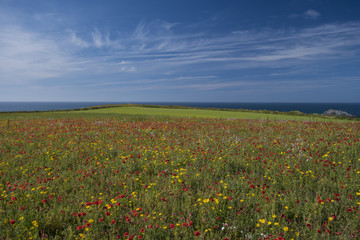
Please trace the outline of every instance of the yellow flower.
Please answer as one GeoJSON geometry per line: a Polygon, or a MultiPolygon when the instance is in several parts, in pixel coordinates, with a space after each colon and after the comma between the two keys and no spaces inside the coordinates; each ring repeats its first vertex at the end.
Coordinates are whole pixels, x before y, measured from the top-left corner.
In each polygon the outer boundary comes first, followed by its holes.
{"type": "Polygon", "coordinates": [[[35,227],[38,227],[38,223],[35,219],[32,223],[35,227]]]}
{"type": "Polygon", "coordinates": [[[269,221],[268,224],[269,225],[271,225],[273,223],[269,221]]]}
{"type": "Polygon", "coordinates": [[[278,216],[274,214],[273,213],[272,217],[275,218],[278,216]]]}
{"type": "Polygon", "coordinates": [[[95,221],[93,219],[88,219],[90,220],[87,222],[91,223],[95,221]]]}
{"type": "Polygon", "coordinates": [[[330,217],[328,218],[330,222],[331,221],[333,220],[333,217],[330,217]]]}
{"type": "Polygon", "coordinates": [[[265,223],[265,219],[259,219],[260,224],[261,223],[265,223]]]}
{"type": "Polygon", "coordinates": [[[284,227],[283,229],[286,233],[289,229],[288,227],[284,227]]]}

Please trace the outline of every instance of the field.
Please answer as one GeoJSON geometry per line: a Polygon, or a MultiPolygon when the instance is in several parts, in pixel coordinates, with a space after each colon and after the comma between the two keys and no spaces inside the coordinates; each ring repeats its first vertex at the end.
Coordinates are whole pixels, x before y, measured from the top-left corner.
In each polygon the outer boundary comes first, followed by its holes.
{"type": "Polygon", "coordinates": [[[158,115],[142,111],[141,117],[130,107],[119,112],[115,109],[97,109],[81,112],[16,114],[0,115],[0,237],[4,239],[360,239],[360,124],[356,122],[297,121],[284,117],[276,119],[262,116],[252,116],[259,119],[237,119],[233,115],[223,118],[210,118],[199,110],[193,115],[190,110],[181,110],[169,113],[162,109],[148,110],[162,112],[158,115]]]}
{"type": "MultiPolygon", "coordinates": [[[[91,114],[95,113],[108,114],[124,114],[137,115],[140,113],[147,116],[157,116],[180,117],[185,117],[208,118],[235,119],[268,119],[275,120],[284,119],[283,115],[252,112],[229,111],[217,110],[195,109],[187,109],[155,108],[143,107],[136,106],[132,107],[117,107],[94,109],[84,111],[84,113],[91,114]]],[[[287,115],[285,118],[289,120],[306,120],[315,119],[315,117],[309,115],[307,116],[303,116],[287,115]]]]}

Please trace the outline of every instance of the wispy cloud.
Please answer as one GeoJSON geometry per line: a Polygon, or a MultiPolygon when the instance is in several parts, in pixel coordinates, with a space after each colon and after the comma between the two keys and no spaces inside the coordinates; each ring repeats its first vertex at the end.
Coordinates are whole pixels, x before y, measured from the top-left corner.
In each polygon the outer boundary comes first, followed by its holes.
{"type": "Polygon", "coordinates": [[[53,40],[32,32],[28,31],[16,26],[11,27],[5,27],[0,32],[0,73],[1,77],[0,78],[2,83],[22,83],[36,79],[52,78],[60,76],[65,72],[74,71],[79,67],[72,61],[71,56],[67,56],[61,49],[59,45],[53,40]]]}
{"type": "Polygon", "coordinates": [[[303,15],[305,19],[310,19],[314,20],[320,17],[320,13],[318,11],[311,9],[310,9],[306,11],[303,15]]]}
{"type": "Polygon", "coordinates": [[[138,85],[155,85],[160,84],[157,86],[164,86],[164,84],[171,85],[169,86],[176,84],[182,84],[197,81],[195,82],[200,82],[205,83],[212,80],[217,78],[217,76],[214,76],[211,75],[207,76],[182,76],[170,78],[153,78],[139,79],[135,79],[131,81],[122,80],[114,81],[106,81],[99,83],[90,84],[90,86],[107,86],[111,85],[112,86],[127,85],[131,86],[138,85]]]}
{"type": "MultiPolygon", "coordinates": [[[[227,77],[225,73],[230,72],[243,76],[246,71],[254,69],[277,69],[302,66],[306,66],[323,61],[330,62],[332,58],[348,60],[359,53],[360,39],[360,22],[351,22],[340,24],[329,24],[303,29],[259,29],[235,31],[227,33],[217,34],[199,31],[185,31],[186,27],[179,23],[172,23],[160,20],[147,22],[142,21],[130,32],[111,32],[98,28],[94,28],[85,34],[76,29],[65,29],[63,35],[50,35],[25,28],[18,24],[6,23],[0,24],[0,76],[2,84],[31,82],[43,79],[59,79],[67,76],[76,75],[83,79],[89,78],[94,75],[120,80],[111,82],[117,82],[139,84],[153,84],[159,87],[172,87],[191,86],[196,89],[212,89],[243,86],[244,82],[237,83],[235,76],[227,77]],[[221,82],[216,82],[212,76],[222,77],[221,82]],[[163,77],[168,73],[170,77],[163,77]],[[185,82],[190,79],[192,83],[185,82]],[[183,73],[187,71],[188,76],[183,73]]],[[[314,10],[309,10],[303,15],[313,19],[319,18],[320,14],[314,10]]],[[[94,86],[102,84],[91,81],[86,84],[94,86]]],[[[293,74],[294,69],[290,69],[289,74],[293,74]]],[[[254,76],[260,76],[257,72],[253,72],[254,76]]],[[[297,67],[297,73],[302,70],[297,67]]]]}
{"type": "Polygon", "coordinates": [[[86,48],[90,46],[91,45],[87,42],[83,40],[78,37],[77,37],[76,33],[72,32],[70,32],[69,40],[75,45],[80,47],[81,48],[86,48]]]}
{"type": "Polygon", "coordinates": [[[359,46],[360,32],[360,23],[335,24],[331,24],[310,28],[298,30],[292,29],[284,29],[280,30],[272,29],[234,32],[230,34],[221,36],[210,37],[205,34],[199,35],[189,35],[163,34],[161,39],[158,35],[153,36],[151,30],[145,30],[143,24],[140,29],[147,34],[141,34],[141,45],[135,43],[129,37],[126,49],[132,49],[129,51],[124,51],[114,52],[114,56],[119,55],[129,59],[136,59],[138,64],[145,68],[150,67],[162,69],[169,67],[197,64],[218,63],[217,69],[230,68],[236,63],[238,63],[236,68],[267,67],[277,65],[277,67],[286,66],[293,64],[323,60],[335,56],[338,58],[347,54],[353,52],[353,48],[359,46]],[[283,60],[293,60],[291,62],[283,60]]]}
{"type": "Polygon", "coordinates": [[[102,34],[98,29],[94,29],[96,30],[91,33],[94,46],[98,48],[105,47],[107,47],[111,45],[111,42],[109,38],[110,33],[102,34]]]}

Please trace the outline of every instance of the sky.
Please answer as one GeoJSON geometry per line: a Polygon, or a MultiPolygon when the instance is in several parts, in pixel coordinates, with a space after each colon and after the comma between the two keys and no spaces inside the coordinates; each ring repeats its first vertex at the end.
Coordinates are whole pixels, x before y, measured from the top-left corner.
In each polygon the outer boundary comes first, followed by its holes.
{"type": "Polygon", "coordinates": [[[180,0],[30,0],[0,0],[0,101],[83,101],[146,102],[360,102],[360,0],[180,0]]]}

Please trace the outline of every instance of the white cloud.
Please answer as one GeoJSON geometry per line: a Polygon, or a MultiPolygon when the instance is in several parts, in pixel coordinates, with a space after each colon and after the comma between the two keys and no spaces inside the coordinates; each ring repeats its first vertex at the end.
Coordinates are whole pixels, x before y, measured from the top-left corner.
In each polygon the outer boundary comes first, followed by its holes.
{"type": "Polygon", "coordinates": [[[101,47],[110,45],[109,33],[108,33],[104,35],[97,29],[94,29],[96,30],[92,32],[92,37],[94,46],[99,48],[101,47]]]}
{"type": "Polygon", "coordinates": [[[86,48],[90,46],[91,45],[87,42],[83,40],[78,37],[77,36],[74,32],[71,32],[70,35],[70,41],[74,44],[82,48],[86,48]]]}
{"type": "MultiPolygon", "coordinates": [[[[0,82],[5,83],[19,83],[35,81],[40,79],[59,78],[76,74],[85,80],[88,76],[112,74],[125,81],[134,81],[134,79],[147,79],[151,82],[161,84],[157,79],[166,73],[171,73],[169,79],[174,79],[186,72],[191,75],[205,76],[205,77],[191,77],[191,81],[197,84],[201,81],[205,81],[210,84],[207,89],[219,87],[219,83],[211,82],[211,78],[206,76],[211,74],[217,75],[217,71],[238,71],[259,68],[277,68],[295,66],[305,63],[328,60],[332,57],[346,59],[353,54],[360,44],[360,22],[354,22],[339,24],[329,24],[300,30],[292,29],[260,29],[237,31],[227,34],[207,34],[203,32],[189,33],[181,33],[175,28],[176,24],[157,20],[149,23],[140,22],[133,32],[127,34],[111,33],[102,29],[95,29],[86,33],[68,29],[63,36],[48,35],[36,32],[17,25],[0,23],[0,82]]],[[[186,77],[178,78],[177,81],[187,81],[186,77]]]]}
{"type": "Polygon", "coordinates": [[[121,61],[118,63],[116,64],[120,65],[124,65],[129,64],[132,62],[121,60],[123,61],[121,61]]]}
{"type": "Polygon", "coordinates": [[[47,39],[42,36],[25,30],[16,26],[11,27],[5,27],[0,33],[0,70],[1,82],[6,83],[22,83],[36,79],[53,78],[62,75],[62,73],[72,69],[74,66],[71,61],[61,49],[57,43],[50,39],[47,39]]]}
{"type": "Polygon", "coordinates": [[[134,72],[136,69],[137,68],[133,66],[127,67],[128,66],[125,66],[118,68],[118,71],[121,72],[134,72]]]}
{"type": "Polygon", "coordinates": [[[318,11],[311,9],[310,9],[306,11],[303,15],[305,19],[310,19],[314,20],[318,18],[319,16],[320,18],[320,13],[318,11]]]}

